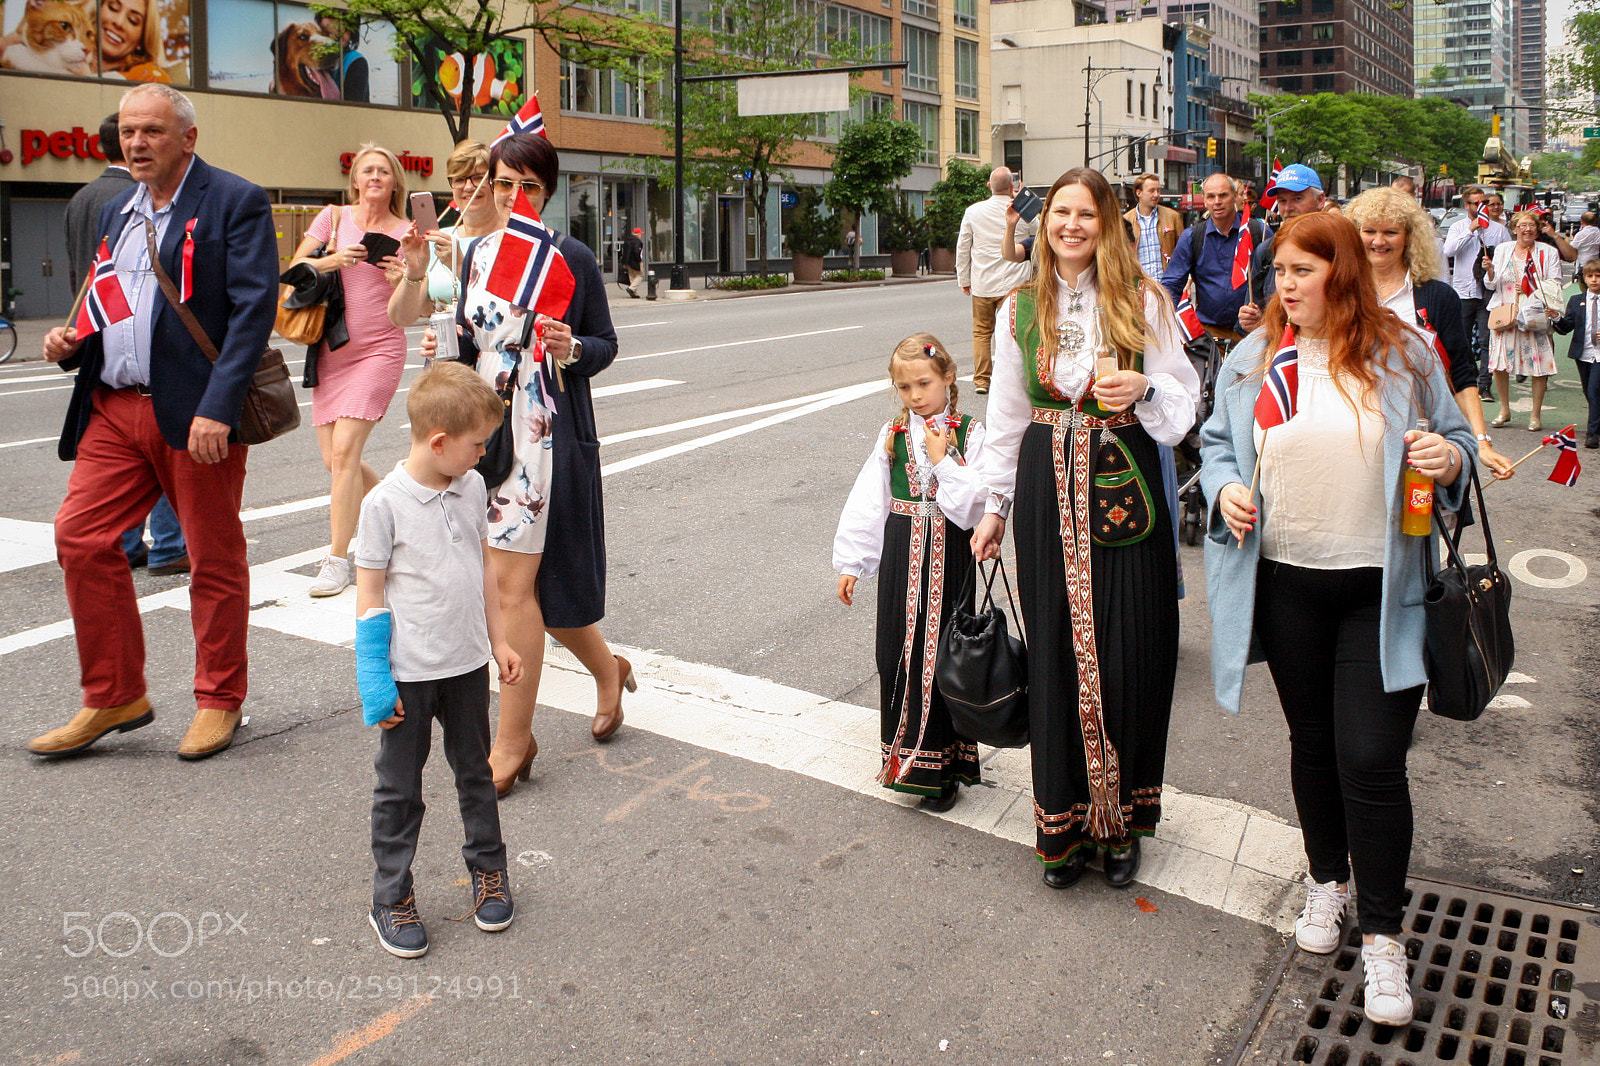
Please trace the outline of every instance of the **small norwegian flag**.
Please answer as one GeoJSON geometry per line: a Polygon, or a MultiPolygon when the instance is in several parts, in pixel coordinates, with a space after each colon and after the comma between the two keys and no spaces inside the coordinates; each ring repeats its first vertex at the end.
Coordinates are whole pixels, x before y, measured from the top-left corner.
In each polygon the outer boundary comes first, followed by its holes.
{"type": "Polygon", "coordinates": [[[524,105],[512,118],[505,128],[491,143],[492,148],[508,137],[524,134],[539,134],[549,139],[536,93],[530,92],[524,105]]]}
{"type": "Polygon", "coordinates": [[[1532,295],[1537,287],[1537,276],[1535,270],[1535,255],[1530,249],[1526,262],[1521,283],[1521,290],[1524,295],[1532,295]]]}
{"type": "Polygon", "coordinates": [[[1475,219],[1474,224],[1477,228],[1486,230],[1492,224],[1486,212],[1480,209],[1475,219]]]}
{"type": "Polygon", "coordinates": [[[555,318],[565,314],[575,290],[575,278],[557,246],[554,232],[542,222],[520,186],[485,285],[490,293],[508,301],[511,305],[555,318]]]}
{"type": "Polygon", "coordinates": [[[1419,329],[1425,341],[1428,341],[1441,360],[1444,369],[1448,372],[1451,362],[1445,347],[1439,334],[1433,330],[1428,320],[1426,309],[1417,306],[1416,315],[1419,329]]]}
{"type": "Polygon", "coordinates": [[[1581,471],[1581,464],[1578,458],[1575,431],[1575,423],[1553,435],[1543,438],[1542,445],[1556,445],[1559,449],[1558,458],[1548,480],[1569,487],[1574,486],[1581,471]]]}
{"type": "Polygon", "coordinates": [[[1254,410],[1255,422],[1265,430],[1283,424],[1294,417],[1297,407],[1298,377],[1298,352],[1292,326],[1286,326],[1279,349],[1274,355],[1268,368],[1254,410]]]}
{"type": "Polygon", "coordinates": [[[134,313],[128,303],[107,243],[103,237],[93,264],[89,282],[74,325],[79,340],[129,317],[134,313]]]}
{"type": "Polygon", "coordinates": [[[1189,296],[1185,295],[1175,306],[1175,310],[1181,334],[1185,343],[1195,340],[1205,333],[1204,327],[1189,296]]]}
{"type": "Polygon", "coordinates": [[[1249,279],[1252,253],[1254,249],[1254,242],[1250,232],[1248,209],[1240,219],[1240,236],[1233,260],[1231,282],[1232,288],[1236,289],[1245,285],[1249,279]]]}
{"type": "Polygon", "coordinates": [[[1276,183],[1284,166],[1279,159],[1274,158],[1266,187],[1259,199],[1259,204],[1264,213],[1269,212],[1274,208],[1276,201],[1276,183]]]}

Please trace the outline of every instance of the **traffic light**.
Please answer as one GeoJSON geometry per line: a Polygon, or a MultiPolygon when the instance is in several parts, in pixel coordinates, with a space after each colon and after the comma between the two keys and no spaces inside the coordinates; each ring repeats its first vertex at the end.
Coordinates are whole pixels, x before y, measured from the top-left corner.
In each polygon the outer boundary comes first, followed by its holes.
{"type": "Polygon", "coordinates": [[[1449,172],[1448,168],[1448,164],[1441,163],[1439,168],[1441,176],[1447,176],[1449,172]]]}
{"type": "Polygon", "coordinates": [[[1208,158],[1215,158],[1217,153],[1217,141],[1215,137],[1208,137],[1207,144],[1207,151],[1206,153],[1208,158]]]}

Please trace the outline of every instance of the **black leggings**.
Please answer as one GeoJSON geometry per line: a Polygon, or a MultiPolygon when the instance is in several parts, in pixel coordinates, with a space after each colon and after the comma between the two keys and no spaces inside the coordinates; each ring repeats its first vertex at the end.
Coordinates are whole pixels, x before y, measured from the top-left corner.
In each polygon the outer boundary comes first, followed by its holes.
{"type": "Polygon", "coordinates": [[[1362,933],[1397,936],[1401,932],[1406,872],[1412,843],[1413,819],[1405,760],[1424,687],[1385,693],[1378,652],[1382,572],[1379,568],[1315,570],[1264,560],[1259,565],[1254,622],[1290,729],[1292,786],[1312,876],[1320,883],[1349,880],[1352,864],[1359,890],[1357,909],[1362,933]]]}

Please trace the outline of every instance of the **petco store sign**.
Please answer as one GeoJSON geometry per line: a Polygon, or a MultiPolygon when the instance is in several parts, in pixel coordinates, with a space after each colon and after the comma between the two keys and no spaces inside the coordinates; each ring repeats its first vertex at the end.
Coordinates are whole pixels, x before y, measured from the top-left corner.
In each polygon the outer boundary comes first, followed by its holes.
{"type": "Polygon", "coordinates": [[[81,127],[75,127],[69,131],[48,132],[34,129],[21,130],[22,165],[26,166],[46,156],[52,156],[59,159],[79,158],[106,162],[106,157],[100,149],[98,131],[87,132],[81,127]]]}

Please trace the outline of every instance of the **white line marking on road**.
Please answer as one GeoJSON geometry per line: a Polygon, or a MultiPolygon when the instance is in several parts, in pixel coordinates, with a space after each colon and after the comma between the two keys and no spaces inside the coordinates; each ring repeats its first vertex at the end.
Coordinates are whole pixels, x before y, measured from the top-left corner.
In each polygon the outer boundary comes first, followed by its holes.
{"type": "Polygon", "coordinates": [[[614,362],[622,362],[670,355],[681,354],[792,339],[861,329],[865,328],[862,324],[842,327],[769,337],[751,339],[622,357],[618,358],[614,362]]]}
{"type": "Polygon", "coordinates": [[[786,409],[816,402],[849,392],[853,394],[852,398],[869,395],[874,391],[884,387],[884,382],[876,381],[824,391],[820,393],[697,417],[663,425],[609,435],[600,438],[601,445],[609,445],[696,428],[741,417],[786,409]]]}
{"type": "Polygon", "coordinates": [[[48,442],[54,442],[59,441],[59,436],[51,436],[53,437],[37,438],[0,443],[0,449],[4,449],[48,442]]]}
{"type": "Polygon", "coordinates": [[[54,374],[47,374],[24,377],[8,378],[0,381],[0,385],[9,385],[50,381],[63,381],[63,372],[58,371],[54,374]]]}
{"type": "Polygon", "coordinates": [[[1509,709],[1525,709],[1532,706],[1529,701],[1518,696],[1504,693],[1499,693],[1487,704],[1488,708],[1509,709]]]}
{"type": "Polygon", "coordinates": [[[6,398],[17,396],[39,393],[70,390],[73,386],[69,384],[39,388],[0,392],[0,398],[6,398]]]}
{"type": "Polygon", "coordinates": [[[53,524],[6,518],[0,518],[0,573],[24,568],[51,561],[55,558],[53,524]]]}
{"type": "Polygon", "coordinates": [[[1508,572],[1525,583],[1538,588],[1553,589],[1563,589],[1582,583],[1588,576],[1588,566],[1579,558],[1568,553],[1552,549],[1535,548],[1522,551],[1512,556],[1507,565],[1508,572]],[[1565,567],[1566,571],[1561,577],[1543,578],[1533,574],[1528,565],[1535,558],[1550,559],[1565,567]]]}
{"type": "Polygon", "coordinates": [[[1510,671],[1507,676],[1505,682],[1507,684],[1532,683],[1537,683],[1537,679],[1523,673],[1516,671],[1510,671]]]}
{"type": "Polygon", "coordinates": [[[669,320],[656,321],[639,323],[619,324],[614,323],[612,327],[616,330],[671,324],[669,320]]]}
{"type": "Polygon", "coordinates": [[[625,394],[662,388],[684,384],[681,380],[653,378],[618,384],[595,387],[591,391],[591,397],[596,398],[625,394]]]}

